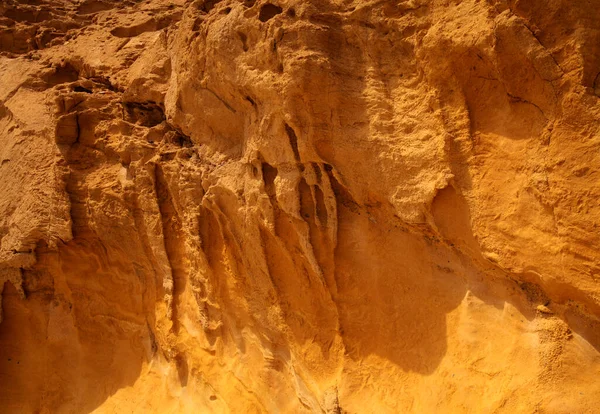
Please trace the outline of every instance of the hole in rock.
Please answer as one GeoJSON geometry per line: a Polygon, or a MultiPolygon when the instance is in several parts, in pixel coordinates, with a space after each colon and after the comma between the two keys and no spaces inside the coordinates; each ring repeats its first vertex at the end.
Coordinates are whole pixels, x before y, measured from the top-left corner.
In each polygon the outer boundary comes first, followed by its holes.
{"type": "Polygon", "coordinates": [[[207,13],[211,11],[221,0],[205,0],[197,3],[197,7],[198,9],[207,13]]]}
{"type": "Polygon", "coordinates": [[[198,32],[203,21],[203,18],[196,18],[194,21],[192,29],[193,32],[198,32]]]}
{"type": "Polygon", "coordinates": [[[176,139],[175,143],[181,147],[189,148],[193,147],[193,143],[190,137],[178,131],[177,132],[176,139]]]}
{"type": "Polygon", "coordinates": [[[132,123],[148,127],[152,127],[162,123],[165,119],[164,111],[158,104],[151,102],[144,103],[132,102],[124,102],[123,105],[125,112],[125,119],[132,123]]]}
{"type": "Polygon", "coordinates": [[[93,92],[89,89],[81,86],[75,86],[73,89],[74,92],[82,92],[90,94],[93,92]]]}
{"type": "Polygon", "coordinates": [[[278,169],[272,166],[267,163],[263,163],[262,168],[262,173],[263,179],[265,186],[265,190],[267,194],[270,198],[274,198],[276,194],[275,189],[274,181],[278,174],[278,169]]]}
{"type": "Polygon", "coordinates": [[[73,66],[68,62],[62,64],[54,69],[53,71],[43,76],[44,81],[48,84],[49,87],[65,83],[72,82],[76,81],[79,77],[79,71],[73,66]]]}
{"type": "Polygon", "coordinates": [[[269,20],[275,16],[281,13],[282,13],[282,8],[278,6],[274,5],[270,3],[267,3],[261,7],[261,9],[259,13],[259,19],[261,22],[265,22],[269,20]]]}

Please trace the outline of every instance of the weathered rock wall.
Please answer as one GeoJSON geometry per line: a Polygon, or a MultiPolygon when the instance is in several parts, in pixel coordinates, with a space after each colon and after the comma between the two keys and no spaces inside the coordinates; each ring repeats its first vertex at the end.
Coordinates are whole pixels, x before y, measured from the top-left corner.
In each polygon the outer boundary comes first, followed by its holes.
{"type": "Polygon", "coordinates": [[[3,317],[0,330],[0,406],[9,413],[134,412],[386,412],[593,413],[600,393],[600,202],[600,1],[437,0],[377,1],[296,0],[282,1],[193,0],[109,1],[10,0],[0,4],[0,283],[3,317]]]}

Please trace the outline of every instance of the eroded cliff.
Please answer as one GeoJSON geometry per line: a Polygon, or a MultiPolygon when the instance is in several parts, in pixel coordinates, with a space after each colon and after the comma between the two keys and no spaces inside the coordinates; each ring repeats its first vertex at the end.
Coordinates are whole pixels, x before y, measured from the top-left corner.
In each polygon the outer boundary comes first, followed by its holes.
{"type": "Polygon", "coordinates": [[[173,0],[125,1],[5,0],[0,5],[0,279],[2,310],[0,329],[0,405],[6,413],[167,412],[364,412],[593,413],[600,395],[600,110],[600,1],[439,0],[173,0]]]}

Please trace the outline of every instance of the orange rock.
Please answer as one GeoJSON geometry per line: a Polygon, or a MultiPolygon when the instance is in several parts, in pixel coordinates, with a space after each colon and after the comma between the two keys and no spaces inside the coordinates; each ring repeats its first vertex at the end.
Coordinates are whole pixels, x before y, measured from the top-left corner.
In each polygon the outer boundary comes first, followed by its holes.
{"type": "Polygon", "coordinates": [[[600,133],[600,9],[584,1],[267,0],[9,1],[0,4],[0,411],[10,413],[377,412],[596,413],[600,368],[600,133]]]}

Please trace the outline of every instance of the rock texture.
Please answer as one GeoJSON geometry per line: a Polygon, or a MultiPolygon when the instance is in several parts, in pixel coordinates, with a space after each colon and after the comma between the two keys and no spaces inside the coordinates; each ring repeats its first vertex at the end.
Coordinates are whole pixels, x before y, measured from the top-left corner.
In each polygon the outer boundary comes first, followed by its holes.
{"type": "Polygon", "coordinates": [[[5,413],[389,412],[524,413],[592,413],[598,411],[600,359],[600,1],[573,0],[148,0],[4,0],[0,5],[0,283],[3,317],[0,327],[0,408],[5,413]]]}

